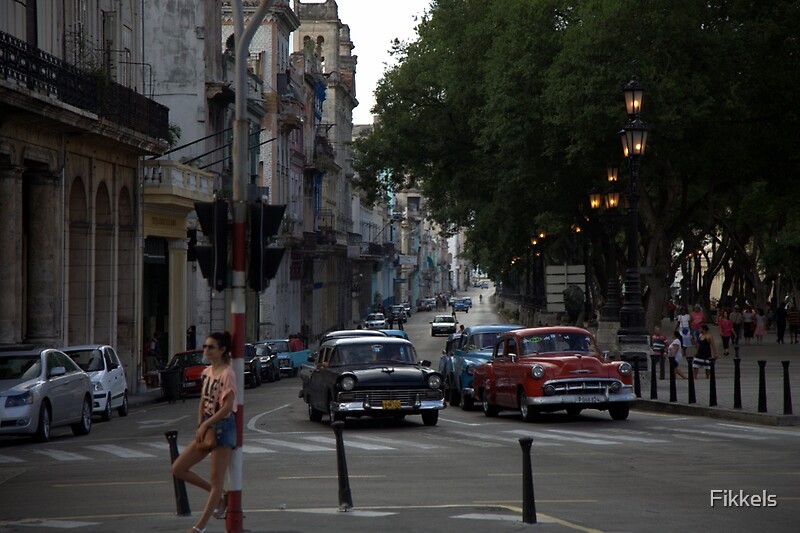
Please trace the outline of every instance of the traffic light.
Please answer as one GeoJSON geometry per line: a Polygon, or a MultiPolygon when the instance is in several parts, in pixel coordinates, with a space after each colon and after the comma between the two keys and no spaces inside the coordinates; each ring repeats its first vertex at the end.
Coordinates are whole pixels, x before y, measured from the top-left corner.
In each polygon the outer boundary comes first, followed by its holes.
{"type": "Polygon", "coordinates": [[[250,236],[250,252],[248,274],[248,286],[257,292],[261,292],[266,289],[268,281],[275,277],[284,253],[284,248],[272,248],[268,247],[270,239],[279,231],[286,205],[271,205],[258,202],[248,205],[250,236]]]}
{"type": "Polygon", "coordinates": [[[200,266],[203,277],[207,279],[210,287],[218,291],[223,291],[227,285],[228,253],[228,205],[224,200],[218,199],[211,202],[194,202],[195,209],[204,235],[211,245],[195,245],[194,249],[197,260],[200,266]]]}

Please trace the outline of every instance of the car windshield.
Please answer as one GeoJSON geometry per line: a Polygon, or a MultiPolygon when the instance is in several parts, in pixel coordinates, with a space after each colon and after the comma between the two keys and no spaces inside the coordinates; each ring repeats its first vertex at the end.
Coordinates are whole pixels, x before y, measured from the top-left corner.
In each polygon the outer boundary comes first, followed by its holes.
{"type": "Polygon", "coordinates": [[[276,341],[274,342],[269,342],[268,344],[273,351],[278,353],[282,352],[286,352],[290,351],[288,341],[276,341]]]}
{"type": "Polygon", "coordinates": [[[575,333],[568,333],[554,332],[541,335],[530,336],[523,339],[523,352],[525,355],[537,353],[558,352],[593,352],[591,339],[588,335],[575,333]]]}
{"type": "Polygon", "coordinates": [[[41,375],[41,360],[38,354],[27,355],[9,356],[0,358],[0,380],[29,380],[41,375]]]}
{"type": "Polygon", "coordinates": [[[103,357],[101,351],[97,349],[88,349],[84,350],[79,350],[64,352],[85,372],[99,371],[104,369],[103,357]]]}
{"type": "Polygon", "coordinates": [[[209,365],[211,361],[204,357],[204,353],[199,351],[185,354],[176,355],[171,361],[169,366],[175,368],[183,368],[195,365],[209,365]]]}
{"type": "Polygon", "coordinates": [[[364,344],[355,344],[339,346],[331,357],[330,366],[389,363],[398,364],[417,364],[416,355],[412,347],[406,344],[364,344]]]}
{"type": "Polygon", "coordinates": [[[434,322],[437,323],[453,323],[454,321],[452,317],[450,316],[438,316],[434,318],[434,322]]]}
{"type": "Polygon", "coordinates": [[[498,337],[500,332],[494,333],[490,332],[471,335],[470,340],[469,349],[474,350],[492,349],[498,337]]]}
{"type": "Polygon", "coordinates": [[[367,320],[370,321],[377,321],[384,320],[384,318],[385,318],[383,314],[371,314],[367,316],[367,320]]]}

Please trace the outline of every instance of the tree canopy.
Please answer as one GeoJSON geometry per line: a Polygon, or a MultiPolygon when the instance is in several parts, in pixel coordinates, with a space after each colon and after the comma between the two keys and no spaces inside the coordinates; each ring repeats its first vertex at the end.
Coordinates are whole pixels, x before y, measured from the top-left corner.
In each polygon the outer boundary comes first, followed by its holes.
{"type": "Polygon", "coordinates": [[[433,0],[413,42],[395,42],[396,66],[388,70],[376,89],[376,124],[370,134],[354,142],[354,162],[358,185],[373,198],[385,190],[415,186],[426,196],[429,217],[448,229],[466,229],[468,257],[496,279],[514,280],[514,268],[524,268],[526,261],[511,261],[529,253],[531,235],[542,229],[549,234],[546,254],[554,261],[574,260],[579,252],[571,226],[586,226],[599,283],[619,272],[603,272],[604,254],[624,255],[622,247],[611,249],[604,245],[602,221],[588,209],[588,191],[603,186],[606,166],[620,166],[620,184],[625,192],[629,171],[621,153],[618,133],[627,120],[621,88],[634,74],[646,86],[641,118],[651,126],[646,153],[641,159],[639,212],[640,254],[649,324],[658,317],[675,275],[700,254],[705,258],[705,304],[712,276],[724,271],[726,293],[764,306],[773,279],[796,287],[800,270],[798,148],[800,144],[800,102],[795,95],[800,83],[800,5],[796,1],[696,0],[433,0]]]}

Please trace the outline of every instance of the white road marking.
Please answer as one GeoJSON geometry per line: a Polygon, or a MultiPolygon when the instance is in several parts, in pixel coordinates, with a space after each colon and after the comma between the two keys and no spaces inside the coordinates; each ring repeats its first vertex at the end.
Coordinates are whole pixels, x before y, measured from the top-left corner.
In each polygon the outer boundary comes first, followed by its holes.
{"type": "Polygon", "coordinates": [[[242,445],[242,453],[252,454],[275,453],[275,451],[270,449],[259,447],[260,446],[242,445]]]}
{"type": "MultiPolygon", "coordinates": [[[[490,435],[478,433],[460,432],[454,432],[454,433],[473,439],[480,439],[488,441],[499,441],[497,442],[477,442],[466,440],[459,441],[459,445],[476,445],[480,447],[499,447],[503,445],[502,443],[512,445],[519,445],[518,438],[508,437],[504,437],[497,435],[490,435]]],[[[537,443],[537,445],[548,446],[561,446],[561,444],[553,443],[537,443]]]]}
{"type": "Polygon", "coordinates": [[[75,453],[57,450],[51,450],[44,449],[40,450],[35,450],[32,452],[44,455],[60,461],[78,461],[89,460],[90,458],[86,456],[75,453]]]}
{"type": "MultiPolygon", "coordinates": [[[[618,442],[594,438],[585,438],[573,437],[549,433],[533,432],[521,430],[513,430],[507,432],[510,433],[519,434],[523,436],[530,436],[535,440],[540,438],[575,442],[584,444],[607,445],[613,445],[618,444],[618,442]]],[[[537,445],[535,441],[534,446],[537,445]]]]}
{"type": "Polygon", "coordinates": [[[258,419],[262,417],[273,413],[283,409],[288,408],[291,404],[285,404],[275,408],[271,410],[260,413],[254,416],[249,419],[246,425],[247,429],[258,433],[265,434],[270,434],[271,432],[266,430],[258,429],[256,426],[258,419]]]}
{"type": "Polygon", "coordinates": [[[107,444],[109,445],[95,445],[85,446],[85,448],[93,450],[111,454],[118,457],[125,458],[142,458],[155,457],[154,455],[115,445],[107,444]]]}
{"type": "Polygon", "coordinates": [[[471,423],[463,422],[455,420],[443,418],[439,417],[439,421],[443,421],[449,423],[468,426],[480,426],[484,424],[478,423],[471,423]]]}
{"type": "Polygon", "coordinates": [[[23,460],[15,457],[3,455],[0,455],[0,463],[19,463],[26,462],[23,460]]]}
{"type": "Polygon", "coordinates": [[[796,431],[782,430],[763,427],[755,427],[730,424],[718,423],[717,425],[721,427],[734,429],[738,431],[756,433],[761,433],[770,435],[800,437],[800,431],[796,431]]]}
{"type": "Polygon", "coordinates": [[[96,522],[82,522],[62,520],[26,519],[22,520],[10,522],[5,522],[4,525],[11,526],[31,527],[42,528],[67,529],[75,529],[98,525],[101,524],[96,522]]]}
{"type": "Polygon", "coordinates": [[[428,444],[411,441],[398,441],[397,439],[393,439],[375,436],[359,435],[359,439],[390,445],[392,444],[399,445],[402,447],[407,448],[434,449],[443,448],[444,446],[433,444],[428,444]]]}
{"type": "Polygon", "coordinates": [[[561,433],[562,434],[579,436],[584,437],[596,437],[598,436],[619,441],[647,443],[665,443],[669,442],[668,440],[639,437],[633,437],[617,434],[611,435],[599,434],[587,432],[564,430],[558,430],[550,429],[549,432],[561,433]]]}
{"type": "MultiPolygon", "coordinates": [[[[344,448],[355,448],[373,451],[384,450],[394,450],[398,448],[359,442],[350,438],[344,439],[344,448]]],[[[336,439],[329,437],[317,436],[319,437],[304,437],[304,438],[312,441],[327,444],[336,445],[336,439]]]]}
{"type": "Polygon", "coordinates": [[[769,439],[768,437],[751,435],[746,435],[738,433],[694,429],[682,428],[669,428],[668,431],[697,435],[715,438],[729,438],[760,441],[769,439]]]}
{"type": "Polygon", "coordinates": [[[274,439],[260,439],[253,439],[260,443],[307,452],[335,451],[335,447],[328,447],[300,442],[283,441],[274,439]]]}
{"type": "Polygon", "coordinates": [[[158,450],[169,450],[170,446],[169,443],[165,442],[144,442],[139,444],[146,446],[148,446],[154,448],[158,450]]]}
{"type": "Polygon", "coordinates": [[[154,419],[144,420],[137,423],[143,429],[147,429],[159,427],[174,426],[180,421],[184,419],[188,418],[188,414],[180,417],[172,419],[154,419]]]}

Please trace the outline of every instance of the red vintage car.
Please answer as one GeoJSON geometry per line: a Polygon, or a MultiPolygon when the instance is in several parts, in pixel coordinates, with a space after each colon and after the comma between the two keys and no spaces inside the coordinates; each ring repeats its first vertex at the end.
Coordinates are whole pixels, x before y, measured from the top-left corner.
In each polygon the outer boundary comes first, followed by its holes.
{"type": "Polygon", "coordinates": [[[206,366],[211,364],[210,360],[204,356],[203,350],[192,350],[176,353],[173,357],[165,369],[167,371],[180,369],[181,373],[181,394],[200,394],[202,387],[202,373],[206,366]]]}
{"type": "Polygon", "coordinates": [[[481,402],[486,416],[496,416],[501,409],[518,409],[524,421],[533,421],[540,413],[565,410],[572,415],[577,415],[584,409],[608,410],[613,420],[623,420],[628,417],[631,404],[636,398],[632,388],[632,367],[628,362],[606,360],[598,349],[593,335],[581,327],[539,327],[523,329],[502,333],[496,341],[491,360],[486,364],[475,367],[473,386],[476,400],[481,402]]]}

